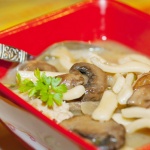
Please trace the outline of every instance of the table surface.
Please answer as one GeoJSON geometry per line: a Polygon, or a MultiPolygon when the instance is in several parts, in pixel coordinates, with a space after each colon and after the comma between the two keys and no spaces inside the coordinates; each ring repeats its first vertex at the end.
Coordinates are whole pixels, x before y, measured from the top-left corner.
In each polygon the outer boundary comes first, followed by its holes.
{"type": "Polygon", "coordinates": [[[27,149],[15,136],[11,133],[9,131],[1,122],[0,124],[0,150],[27,150],[27,149]]]}
{"type": "MultiPolygon", "coordinates": [[[[55,2],[52,0],[38,0],[34,1],[28,0],[0,0],[0,31],[4,30],[13,26],[17,24],[21,23],[25,21],[30,20],[37,17],[50,12],[60,9],[64,7],[69,6],[73,4],[78,2],[82,2],[84,0],[65,0],[59,1],[61,0],[55,0],[55,2]]],[[[12,149],[19,150],[26,150],[28,149],[24,147],[16,137],[9,132],[7,128],[0,123],[0,150],[14,150],[12,149]]],[[[148,0],[122,0],[118,0],[131,6],[141,10],[149,14],[150,14],[150,1],[148,0]]]]}
{"type": "Polygon", "coordinates": [[[9,28],[16,25],[17,24],[22,23],[28,20],[31,20],[42,15],[49,13],[71,5],[75,3],[86,1],[87,0],[54,0],[56,1],[50,0],[12,0],[0,0],[0,31],[5,30],[3,29],[9,28]]]}
{"type": "MultiPolygon", "coordinates": [[[[16,25],[17,24],[24,22],[48,13],[71,5],[77,3],[85,1],[89,1],[87,0],[54,0],[56,1],[50,0],[37,0],[33,1],[29,0],[0,0],[0,31],[1,31],[16,25]]],[[[127,4],[143,11],[150,14],[150,1],[148,0],[117,0],[119,1],[127,4]]]]}

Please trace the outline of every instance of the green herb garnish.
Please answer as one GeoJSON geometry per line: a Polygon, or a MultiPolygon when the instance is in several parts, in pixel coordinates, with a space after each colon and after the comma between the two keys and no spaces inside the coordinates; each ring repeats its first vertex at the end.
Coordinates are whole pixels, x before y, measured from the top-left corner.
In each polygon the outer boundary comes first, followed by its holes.
{"type": "Polygon", "coordinates": [[[44,72],[42,74],[38,69],[34,71],[34,75],[37,79],[36,82],[31,81],[30,79],[26,79],[22,80],[20,75],[21,74],[17,73],[16,78],[17,78],[18,88],[21,93],[27,92],[27,93],[29,97],[33,97],[38,98],[48,105],[50,107],[52,107],[54,104],[55,102],[57,105],[61,105],[63,100],[63,93],[67,92],[67,88],[65,84],[60,84],[61,82],[61,78],[57,77],[54,77],[46,76],[44,72]]]}

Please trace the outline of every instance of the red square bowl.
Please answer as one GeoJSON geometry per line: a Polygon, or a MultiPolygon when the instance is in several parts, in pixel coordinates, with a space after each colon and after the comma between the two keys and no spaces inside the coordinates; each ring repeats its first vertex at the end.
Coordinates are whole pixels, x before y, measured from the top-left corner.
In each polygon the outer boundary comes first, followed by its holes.
{"type": "MultiPolygon", "coordinates": [[[[45,49],[49,46],[57,42],[69,40],[76,40],[90,42],[97,40],[113,40],[119,42],[128,46],[146,55],[150,55],[150,17],[146,14],[139,11],[116,1],[107,0],[90,0],[90,1],[82,3],[77,4],[56,12],[48,14],[27,22],[18,25],[9,29],[0,32],[0,43],[10,45],[26,51],[31,55],[38,56],[45,49]]],[[[7,97],[11,101],[8,101],[1,97],[0,106],[0,117],[3,122],[8,126],[10,130],[14,133],[23,141],[28,144],[31,148],[35,149],[70,150],[76,150],[80,149],[93,150],[97,149],[97,148],[83,140],[83,139],[61,127],[28,104],[23,100],[13,93],[6,87],[0,82],[0,91],[3,96],[7,97]]],[[[12,64],[1,60],[0,63],[0,77],[2,78],[12,64]]]]}

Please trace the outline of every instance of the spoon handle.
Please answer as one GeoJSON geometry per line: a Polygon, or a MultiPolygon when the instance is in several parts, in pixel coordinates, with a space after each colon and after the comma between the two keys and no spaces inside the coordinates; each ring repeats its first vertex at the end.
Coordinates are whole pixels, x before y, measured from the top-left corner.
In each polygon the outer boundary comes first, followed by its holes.
{"type": "Polygon", "coordinates": [[[19,63],[23,62],[27,60],[27,56],[28,54],[26,52],[16,48],[3,44],[0,44],[0,59],[13,62],[19,62],[19,63]]]}

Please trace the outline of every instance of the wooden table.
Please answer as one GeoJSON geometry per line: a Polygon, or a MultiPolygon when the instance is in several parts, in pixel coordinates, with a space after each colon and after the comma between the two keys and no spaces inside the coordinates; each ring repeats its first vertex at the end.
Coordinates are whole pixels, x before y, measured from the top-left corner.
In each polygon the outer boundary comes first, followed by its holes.
{"type": "Polygon", "coordinates": [[[28,0],[0,0],[0,31],[5,30],[3,29],[9,28],[16,25],[17,24],[22,23],[28,20],[31,20],[45,14],[55,11],[60,9],[71,5],[75,3],[86,1],[87,0],[32,0],[34,1],[28,0]]]}
{"type": "Polygon", "coordinates": [[[13,135],[9,131],[1,122],[0,125],[0,150],[26,150],[28,149],[24,147],[26,146],[23,146],[21,142],[13,135]]]}
{"type": "MultiPolygon", "coordinates": [[[[29,0],[0,0],[0,31],[5,30],[3,29],[9,28],[15,25],[40,16],[57,10],[71,5],[77,3],[85,1],[89,1],[87,0],[54,0],[37,0],[33,1],[29,0]]],[[[148,0],[119,0],[117,1],[125,3],[131,6],[141,10],[145,12],[150,14],[150,1],[148,0]]]]}

